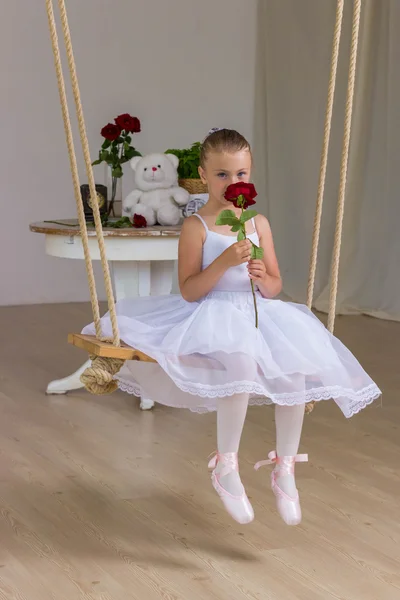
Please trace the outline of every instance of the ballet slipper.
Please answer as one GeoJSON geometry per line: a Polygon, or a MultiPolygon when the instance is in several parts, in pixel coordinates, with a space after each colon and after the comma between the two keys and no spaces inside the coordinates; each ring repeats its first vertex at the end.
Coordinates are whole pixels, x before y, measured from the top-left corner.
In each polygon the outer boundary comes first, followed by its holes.
{"type": "Polygon", "coordinates": [[[237,453],[217,453],[209,462],[208,467],[213,470],[211,476],[212,483],[214,488],[220,497],[226,510],[234,520],[241,524],[247,524],[254,520],[254,512],[249,500],[244,490],[241,495],[232,495],[224,489],[220,482],[220,478],[234,471],[238,471],[238,457],[237,453]],[[216,469],[218,463],[222,463],[222,468],[218,473],[216,469]]]}
{"type": "Polygon", "coordinates": [[[288,456],[278,457],[275,451],[271,451],[268,456],[268,460],[257,462],[254,468],[257,470],[261,467],[266,465],[275,464],[275,467],[271,475],[271,484],[272,490],[276,498],[277,509],[281,517],[286,524],[292,526],[300,524],[302,517],[299,495],[297,491],[295,497],[291,497],[281,490],[277,482],[277,478],[288,475],[294,476],[295,462],[308,462],[308,454],[300,454],[296,456],[288,456]]]}

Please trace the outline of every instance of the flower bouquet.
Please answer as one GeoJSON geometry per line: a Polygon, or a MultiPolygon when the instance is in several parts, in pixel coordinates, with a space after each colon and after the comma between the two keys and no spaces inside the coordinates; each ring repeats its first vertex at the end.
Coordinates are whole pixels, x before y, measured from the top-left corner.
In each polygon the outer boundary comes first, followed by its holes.
{"type": "Polygon", "coordinates": [[[109,123],[101,129],[101,135],[105,138],[100,150],[98,159],[93,162],[92,165],[98,165],[105,161],[111,170],[112,185],[111,190],[111,197],[108,209],[107,217],[109,217],[113,210],[117,187],[117,180],[123,176],[122,165],[136,156],[141,156],[141,153],[136,150],[131,144],[132,140],[132,134],[141,132],[141,125],[138,118],[127,113],[119,115],[114,121],[114,123],[109,123]]]}

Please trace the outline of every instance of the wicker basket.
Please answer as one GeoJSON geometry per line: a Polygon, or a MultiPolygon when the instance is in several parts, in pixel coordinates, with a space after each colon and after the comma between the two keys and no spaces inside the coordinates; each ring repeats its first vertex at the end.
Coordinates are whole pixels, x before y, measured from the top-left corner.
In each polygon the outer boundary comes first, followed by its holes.
{"type": "Polygon", "coordinates": [[[185,189],[191,194],[204,194],[208,192],[207,186],[202,183],[201,179],[179,179],[179,186],[185,189]]]}

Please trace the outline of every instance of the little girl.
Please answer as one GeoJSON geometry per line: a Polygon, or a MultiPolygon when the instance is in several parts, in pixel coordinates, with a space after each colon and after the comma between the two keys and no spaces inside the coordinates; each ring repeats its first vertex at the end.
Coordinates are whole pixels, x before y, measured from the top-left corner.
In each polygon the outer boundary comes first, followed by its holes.
{"type": "MultiPolygon", "coordinates": [[[[274,403],[276,419],[276,450],[269,453],[269,459],[255,465],[273,464],[272,485],[279,513],[288,526],[301,523],[301,509],[294,476],[295,462],[307,460],[307,455],[298,455],[305,405],[309,401],[334,399],[346,417],[351,417],[379,397],[380,391],[347,348],[328,331],[307,307],[272,299],[281,292],[282,284],[268,220],[262,214],[247,222],[247,239],[238,242],[230,226],[215,226],[220,211],[228,208],[240,213],[224,196],[227,186],[237,182],[249,182],[252,164],[251,148],[245,138],[234,130],[212,130],[203,143],[199,173],[209,192],[209,201],[198,212],[184,221],[180,237],[178,266],[180,295],[127,299],[116,303],[121,339],[127,344],[154,358],[158,363],[127,362],[117,376],[121,389],[169,406],[184,407],[196,412],[217,411],[217,453],[210,463],[212,483],[229,514],[240,524],[250,523],[255,516],[240,479],[238,467],[238,451],[248,405],[274,403]],[[259,328],[255,327],[253,298],[250,285],[250,278],[256,286],[259,328]],[[265,250],[263,260],[251,260],[251,241],[265,250]]],[[[103,334],[112,334],[109,315],[102,318],[103,334]]],[[[82,331],[86,334],[95,334],[93,323],[82,331]]]]}

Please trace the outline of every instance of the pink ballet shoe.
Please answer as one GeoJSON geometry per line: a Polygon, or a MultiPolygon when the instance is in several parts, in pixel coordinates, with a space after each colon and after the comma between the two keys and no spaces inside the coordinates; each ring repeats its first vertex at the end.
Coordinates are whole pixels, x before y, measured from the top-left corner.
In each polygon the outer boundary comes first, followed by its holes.
{"type": "Polygon", "coordinates": [[[295,462],[308,462],[308,454],[300,454],[296,456],[291,456],[277,457],[275,450],[268,454],[269,460],[257,462],[254,468],[257,470],[261,467],[266,465],[275,464],[275,467],[271,475],[271,484],[272,490],[276,498],[278,512],[285,523],[292,526],[297,525],[301,522],[302,516],[299,496],[297,492],[295,497],[291,497],[281,490],[277,483],[277,478],[287,475],[294,475],[295,462]]]}
{"type": "Polygon", "coordinates": [[[238,471],[238,458],[237,453],[217,453],[209,462],[208,467],[213,470],[211,476],[212,483],[214,488],[220,497],[226,510],[234,520],[241,524],[247,524],[254,520],[254,512],[249,500],[244,490],[241,495],[232,495],[223,488],[220,482],[220,478],[233,471],[238,471]],[[222,463],[222,468],[217,474],[216,467],[218,463],[222,463]]]}

